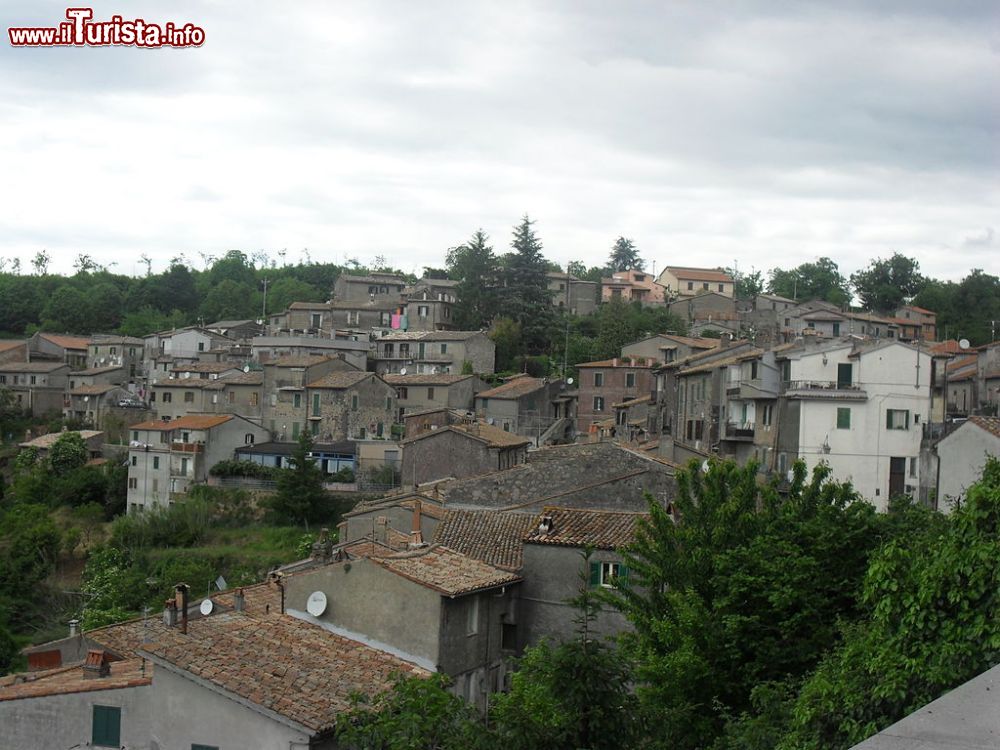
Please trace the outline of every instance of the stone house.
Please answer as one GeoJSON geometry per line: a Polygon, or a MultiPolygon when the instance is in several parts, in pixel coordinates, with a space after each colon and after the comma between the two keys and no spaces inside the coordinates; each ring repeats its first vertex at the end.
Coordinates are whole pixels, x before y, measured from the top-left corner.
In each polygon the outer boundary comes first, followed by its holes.
{"type": "Polygon", "coordinates": [[[155,371],[149,364],[159,357],[171,357],[177,360],[196,360],[200,354],[234,343],[231,339],[198,326],[188,326],[186,327],[156,332],[143,337],[144,347],[144,370],[147,377],[152,379],[155,371]]]}
{"type": "Polygon", "coordinates": [[[402,421],[407,413],[439,408],[447,408],[461,410],[471,410],[477,393],[486,389],[486,384],[479,378],[473,375],[447,374],[392,374],[388,373],[382,376],[384,380],[396,389],[398,408],[397,421],[402,421]]]}
{"type": "Polygon", "coordinates": [[[546,276],[548,280],[548,286],[553,306],[572,315],[586,316],[597,310],[600,283],[581,280],[569,274],[560,272],[548,272],[546,276]]]}
{"type": "Polygon", "coordinates": [[[607,302],[616,299],[629,303],[638,302],[645,306],[655,305],[659,306],[666,303],[666,288],[655,280],[653,275],[644,271],[632,270],[613,272],[612,278],[603,278],[601,284],[602,301],[607,302]]]}
{"type": "Polygon", "coordinates": [[[452,318],[454,304],[457,300],[455,290],[459,282],[451,280],[433,279],[423,278],[412,286],[404,289],[402,296],[405,303],[403,313],[406,318],[406,326],[399,325],[404,330],[424,331],[451,330],[455,328],[452,318]]]}
{"type": "MultiPolygon", "coordinates": [[[[92,430],[75,431],[85,443],[90,459],[98,459],[102,457],[102,446],[106,437],[104,431],[92,430]]],[[[19,444],[20,449],[33,448],[37,450],[40,458],[44,458],[55,443],[65,432],[52,432],[19,444]]]]}
{"type": "Polygon", "coordinates": [[[284,312],[271,314],[269,322],[269,335],[300,335],[319,336],[332,339],[335,328],[331,306],[329,302],[301,302],[297,301],[290,304],[284,312]]]}
{"type": "Polygon", "coordinates": [[[895,311],[895,318],[911,322],[919,327],[917,339],[927,341],[936,341],[936,312],[913,305],[904,305],[895,311]]]}
{"type": "Polygon", "coordinates": [[[262,420],[276,440],[294,442],[301,431],[307,428],[306,397],[306,384],[332,372],[355,372],[359,371],[342,358],[323,356],[289,356],[266,362],[263,366],[263,401],[262,420]]]}
{"type": "MultiPolygon", "coordinates": [[[[548,506],[543,509],[524,538],[522,576],[519,605],[521,618],[525,625],[523,636],[526,644],[534,644],[545,638],[558,642],[573,638],[575,631],[575,610],[568,601],[579,595],[582,585],[595,589],[611,588],[616,579],[628,581],[629,573],[619,551],[633,542],[640,519],[649,518],[646,514],[548,506]],[[594,550],[588,560],[585,556],[585,546],[594,550]]],[[[604,604],[590,627],[595,638],[615,637],[629,628],[626,617],[604,604]]]]}
{"type": "Polygon", "coordinates": [[[149,392],[149,405],[160,419],[174,419],[192,413],[209,413],[217,411],[219,389],[213,386],[222,380],[219,376],[235,376],[243,373],[228,365],[224,365],[222,370],[207,372],[196,372],[174,371],[179,376],[159,380],[151,385],[149,392]]]}
{"type": "Polygon", "coordinates": [[[409,331],[390,334],[377,339],[374,352],[375,370],[380,374],[391,373],[408,374],[458,374],[463,371],[466,362],[470,363],[473,372],[479,374],[493,374],[495,361],[495,345],[483,331],[409,331]]]}
{"type": "Polygon", "coordinates": [[[413,411],[403,415],[404,437],[413,437],[418,434],[452,424],[459,424],[469,420],[469,412],[465,410],[457,410],[444,407],[439,407],[420,411],[413,411]]]}
{"type": "Polygon", "coordinates": [[[562,397],[567,384],[561,379],[535,378],[519,374],[498,386],[478,393],[475,399],[475,410],[477,418],[510,432],[530,438],[536,446],[562,438],[575,427],[570,422],[569,406],[572,402],[562,397]]]}
{"type": "Polygon", "coordinates": [[[68,384],[70,365],[60,361],[34,361],[30,362],[7,362],[0,365],[0,386],[9,389],[15,406],[29,412],[36,418],[53,412],[61,412],[64,404],[64,393],[68,384]]]}
{"type": "Polygon", "coordinates": [[[577,364],[579,375],[579,397],[576,430],[579,435],[589,434],[594,424],[613,417],[613,404],[618,403],[651,393],[653,383],[652,368],[655,361],[643,358],[615,358],[607,360],[577,364]]]}
{"type": "Polygon", "coordinates": [[[82,370],[71,371],[69,375],[69,388],[73,389],[79,386],[104,385],[125,385],[128,381],[128,374],[125,368],[114,365],[89,368],[82,370]]]}
{"type": "Polygon", "coordinates": [[[666,363],[685,358],[696,352],[711,350],[719,346],[719,339],[681,336],[673,334],[655,334],[624,346],[621,351],[621,358],[643,358],[660,363],[666,363]]]}
{"type": "Polygon", "coordinates": [[[446,673],[454,682],[453,692],[484,710],[490,693],[501,690],[517,650],[519,618],[514,603],[521,576],[435,544],[425,544],[419,532],[386,542],[362,541],[347,545],[327,564],[287,576],[284,582],[287,613],[339,636],[357,639],[389,650],[407,663],[432,672],[446,673]],[[312,613],[309,602],[322,601],[324,606],[312,605],[312,613]]]}
{"type": "Polygon", "coordinates": [[[739,328],[744,314],[739,312],[735,300],[730,296],[714,292],[704,292],[694,296],[683,296],[669,304],[669,311],[681,318],[687,325],[689,333],[693,336],[702,336],[706,331],[729,332],[736,333],[739,328]]]}
{"type": "Polygon", "coordinates": [[[360,276],[341,273],[334,283],[333,292],[333,299],[337,301],[354,302],[370,300],[385,301],[398,304],[407,282],[403,277],[393,274],[376,272],[365,276],[360,276]]]}
{"type": "Polygon", "coordinates": [[[240,320],[224,320],[216,321],[205,326],[206,330],[234,341],[246,340],[264,334],[263,325],[252,319],[244,319],[240,320]]]}
{"type": "Polygon", "coordinates": [[[257,424],[262,424],[265,398],[263,391],[264,375],[262,371],[250,371],[227,375],[216,379],[209,380],[202,389],[202,411],[206,413],[238,415],[257,424]]]}
{"type": "Polygon", "coordinates": [[[389,437],[396,414],[396,390],[374,373],[354,371],[342,371],[329,373],[306,384],[305,396],[308,412],[304,419],[312,435],[325,442],[357,439],[389,437]]]}
{"type": "Polygon", "coordinates": [[[110,366],[119,367],[125,372],[126,378],[125,382],[134,380],[141,372],[145,349],[144,339],[135,337],[123,336],[99,335],[92,337],[88,343],[88,367],[93,368],[101,368],[110,366]]]}
{"type": "Polygon", "coordinates": [[[184,495],[191,485],[205,482],[210,468],[220,461],[232,459],[236,447],[270,440],[267,431],[250,421],[234,415],[188,415],[167,421],[159,420],[132,425],[130,430],[127,502],[129,512],[149,506],[167,504],[184,495]]]}
{"type": "Polygon", "coordinates": [[[143,406],[142,402],[136,399],[131,392],[121,386],[108,384],[80,385],[67,391],[64,402],[63,413],[64,418],[79,420],[100,429],[107,429],[106,421],[108,416],[113,414],[117,417],[119,409],[133,409],[141,410],[143,406]]]}
{"type": "Polygon", "coordinates": [[[89,339],[83,337],[37,332],[28,339],[28,360],[36,362],[61,362],[69,365],[71,369],[83,369],[87,367],[89,339]]]}
{"type": "Polygon", "coordinates": [[[398,321],[405,318],[403,304],[399,301],[379,299],[364,299],[366,300],[348,301],[335,300],[330,303],[331,316],[337,329],[355,332],[360,336],[366,336],[374,329],[391,330],[394,317],[398,321]]]}
{"type": "Polygon", "coordinates": [[[658,283],[664,286],[673,297],[691,297],[708,292],[715,293],[730,298],[734,298],[735,294],[734,280],[731,275],[719,269],[667,266],[662,270],[657,279],[658,283]]]}
{"type": "Polygon", "coordinates": [[[309,357],[340,358],[356,369],[362,370],[366,369],[369,344],[366,336],[362,341],[359,336],[348,337],[326,338],[303,336],[262,336],[251,340],[252,358],[263,365],[284,358],[304,358],[309,357]]]}
{"type": "Polygon", "coordinates": [[[28,342],[25,340],[0,340],[0,365],[9,362],[28,362],[28,342]]]}
{"type": "Polygon", "coordinates": [[[430,481],[451,477],[458,478],[499,471],[525,462],[530,440],[481,422],[476,421],[450,425],[417,434],[402,441],[402,480],[404,486],[415,486],[430,481]]]}

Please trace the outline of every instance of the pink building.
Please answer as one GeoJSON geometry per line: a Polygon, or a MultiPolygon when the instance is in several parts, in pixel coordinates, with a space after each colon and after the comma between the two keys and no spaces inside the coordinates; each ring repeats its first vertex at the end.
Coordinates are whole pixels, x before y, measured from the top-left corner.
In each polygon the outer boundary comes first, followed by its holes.
{"type": "Polygon", "coordinates": [[[665,293],[667,288],[658,283],[652,274],[636,270],[616,271],[611,278],[602,279],[602,301],[607,302],[617,298],[627,302],[639,301],[644,305],[664,305],[666,300],[665,293]]]}

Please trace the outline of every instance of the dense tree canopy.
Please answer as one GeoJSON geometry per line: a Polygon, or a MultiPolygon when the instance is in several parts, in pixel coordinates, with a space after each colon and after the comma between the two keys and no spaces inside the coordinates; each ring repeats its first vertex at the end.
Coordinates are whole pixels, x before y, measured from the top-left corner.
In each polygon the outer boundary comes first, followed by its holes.
{"type": "Polygon", "coordinates": [[[500,265],[486,233],[480,229],[475,232],[467,243],[448,250],[446,261],[449,278],[460,282],[455,290],[457,300],[453,312],[454,323],[461,330],[477,330],[488,327],[496,317],[499,305],[500,265]]]}
{"type": "Polygon", "coordinates": [[[613,272],[632,270],[643,270],[645,264],[643,260],[640,256],[633,240],[620,236],[616,241],[612,248],[608,263],[608,271],[613,272]]]}
{"type": "Polygon", "coordinates": [[[542,253],[542,245],[533,228],[534,221],[526,215],[513,230],[512,251],[503,257],[503,275],[504,285],[499,306],[499,314],[520,324],[522,341],[527,353],[535,354],[545,351],[550,325],[555,316],[551,303],[552,295],[548,288],[548,264],[542,253]]]}
{"type": "Polygon", "coordinates": [[[926,282],[919,272],[919,264],[913,259],[895,252],[889,259],[874,259],[867,268],[852,274],[851,282],[864,309],[890,314],[917,294],[926,282]]]}
{"type": "Polygon", "coordinates": [[[840,272],[837,263],[829,258],[821,257],[815,262],[805,263],[793,269],[773,268],[770,272],[768,287],[769,292],[792,299],[802,300],[819,299],[839,305],[844,305],[850,302],[851,296],[847,280],[840,272]]]}

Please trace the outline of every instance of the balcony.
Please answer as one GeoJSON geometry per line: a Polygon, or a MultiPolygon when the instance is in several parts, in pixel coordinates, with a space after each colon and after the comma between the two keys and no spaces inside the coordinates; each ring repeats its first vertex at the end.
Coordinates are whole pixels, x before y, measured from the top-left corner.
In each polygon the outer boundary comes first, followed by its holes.
{"type": "Polygon", "coordinates": [[[751,422],[739,423],[741,422],[729,422],[725,423],[724,439],[728,440],[743,441],[753,441],[755,432],[755,425],[751,422]]]}
{"type": "Polygon", "coordinates": [[[187,443],[176,441],[171,444],[171,450],[176,452],[189,453],[200,453],[204,452],[205,446],[204,442],[199,442],[187,443]]]}
{"type": "Polygon", "coordinates": [[[753,379],[735,381],[731,381],[727,384],[726,393],[730,398],[747,400],[758,399],[772,399],[777,398],[777,394],[772,387],[765,386],[764,381],[760,378],[753,379]]]}
{"type": "Polygon", "coordinates": [[[867,401],[867,393],[857,384],[841,383],[834,381],[793,380],[783,382],[783,392],[786,397],[798,399],[835,400],[846,401],[867,401]]]}

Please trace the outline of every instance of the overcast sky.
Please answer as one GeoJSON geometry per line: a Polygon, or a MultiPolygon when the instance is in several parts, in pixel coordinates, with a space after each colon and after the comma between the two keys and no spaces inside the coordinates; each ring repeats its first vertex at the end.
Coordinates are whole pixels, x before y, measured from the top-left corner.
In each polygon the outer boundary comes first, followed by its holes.
{"type": "Polygon", "coordinates": [[[826,254],[847,274],[897,250],[916,257],[927,274],[958,280],[973,266],[1000,274],[1000,97],[1000,5],[993,0],[785,2],[414,2],[117,2],[95,6],[95,16],[196,23],[207,31],[203,47],[181,50],[120,48],[14,49],[6,40],[7,26],[57,25],[68,6],[37,0],[5,0],[0,11],[0,256],[20,257],[26,273],[32,256],[44,247],[64,273],[81,252],[130,274],[144,270],[137,258],[148,253],[158,271],[181,252],[195,264],[233,248],[299,261],[305,247],[313,261],[371,260],[380,253],[407,272],[443,264],[445,252],[482,226],[502,253],[520,216],[530,214],[550,260],[602,264],[618,235],[633,237],[648,265],[790,267],[826,254]]]}

